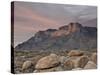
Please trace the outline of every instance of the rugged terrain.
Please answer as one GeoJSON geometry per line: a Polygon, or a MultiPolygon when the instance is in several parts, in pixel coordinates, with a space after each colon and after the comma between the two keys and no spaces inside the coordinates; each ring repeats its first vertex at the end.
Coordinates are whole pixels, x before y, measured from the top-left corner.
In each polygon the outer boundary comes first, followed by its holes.
{"type": "Polygon", "coordinates": [[[97,67],[97,28],[95,27],[85,27],[79,23],[68,23],[70,24],[57,28],[59,29],[48,29],[44,31],[39,31],[32,37],[26,41],[22,43],[17,45],[14,50],[14,72],[17,73],[27,73],[44,72],[49,72],[60,71],[77,70],[94,69],[98,68],[97,67]]]}
{"type": "Polygon", "coordinates": [[[58,28],[60,29],[48,29],[44,31],[40,31],[38,32],[32,37],[28,40],[20,44],[15,47],[16,50],[48,50],[52,51],[57,50],[63,50],[78,49],[86,49],[84,50],[88,49],[88,50],[90,49],[97,48],[97,28],[95,27],[85,27],[83,26],[79,23],[68,23],[70,24],[60,27],[58,28]]]}
{"type": "Polygon", "coordinates": [[[44,72],[49,72],[62,71],[77,70],[95,69],[97,68],[97,53],[96,49],[94,49],[86,51],[82,50],[73,50],[67,51],[69,50],[65,51],[54,52],[44,51],[46,52],[42,51],[15,51],[14,66],[14,73],[18,73],[16,74],[23,73],[29,73],[44,72]]]}

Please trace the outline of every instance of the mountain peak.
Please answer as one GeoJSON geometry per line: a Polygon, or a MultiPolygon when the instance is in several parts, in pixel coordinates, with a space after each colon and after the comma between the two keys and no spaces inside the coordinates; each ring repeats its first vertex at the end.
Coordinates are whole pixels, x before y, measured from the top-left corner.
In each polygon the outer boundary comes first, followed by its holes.
{"type": "Polygon", "coordinates": [[[76,22],[72,22],[70,23],[67,25],[66,25],[59,27],[59,30],[68,30],[72,31],[72,32],[77,30],[78,29],[82,28],[82,25],[80,23],[76,22]]]}
{"type": "Polygon", "coordinates": [[[83,28],[81,24],[77,22],[72,22],[67,25],[61,27],[60,26],[58,30],[53,33],[52,34],[53,37],[58,37],[64,35],[68,35],[75,32],[78,32],[83,28]]]}
{"type": "Polygon", "coordinates": [[[68,32],[74,32],[79,31],[82,27],[82,25],[81,24],[77,22],[75,23],[72,22],[68,24],[68,32]]]}
{"type": "Polygon", "coordinates": [[[77,22],[72,22],[68,24],[70,26],[81,27],[83,26],[79,23],[77,22]]]}
{"type": "Polygon", "coordinates": [[[81,23],[76,22],[72,22],[67,25],[63,26],[58,29],[48,29],[44,31],[38,31],[33,38],[30,39],[23,43],[18,45],[15,49],[18,50],[57,50],[64,49],[62,50],[69,49],[74,49],[78,48],[76,49],[80,48],[78,49],[82,48],[80,49],[96,48],[96,42],[97,38],[96,40],[97,34],[97,28],[95,27],[85,27],[80,24],[81,23]],[[85,40],[87,41],[84,41],[85,40]]]}

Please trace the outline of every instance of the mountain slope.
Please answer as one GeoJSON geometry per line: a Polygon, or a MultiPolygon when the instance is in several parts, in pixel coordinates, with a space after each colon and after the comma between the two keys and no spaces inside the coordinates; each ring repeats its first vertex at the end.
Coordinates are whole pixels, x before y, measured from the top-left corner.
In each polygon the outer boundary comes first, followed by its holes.
{"type": "Polygon", "coordinates": [[[95,27],[83,27],[81,24],[77,23],[68,23],[70,24],[61,27],[57,30],[58,29],[49,29],[45,31],[40,31],[36,33],[34,37],[32,37],[28,40],[22,43],[15,47],[15,50],[62,50],[77,49],[88,49],[97,48],[97,28],[95,27]]]}

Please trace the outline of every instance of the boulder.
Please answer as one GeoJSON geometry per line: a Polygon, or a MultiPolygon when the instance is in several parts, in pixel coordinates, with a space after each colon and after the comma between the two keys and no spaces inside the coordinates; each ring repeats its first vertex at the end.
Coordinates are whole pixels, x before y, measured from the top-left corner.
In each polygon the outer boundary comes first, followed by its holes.
{"type": "Polygon", "coordinates": [[[64,56],[60,56],[59,59],[60,63],[62,64],[69,58],[65,56],[64,56]]]}
{"type": "Polygon", "coordinates": [[[84,67],[87,63],[89,60],[90,59],[86,56],[79,56],[81,57],[77,57],[77,58],[72,60],[74,64],[74,67],[77,68],[84,68],[84,67]]]}
{"type": "Polygon", "coordinates": [[[64,71],[62,67],[60,66],[56,66],[58,67],[49,68],[49,69],[37,70],[32,71],[36,73],[39,72],[51,72],[60,71],[64,71]]]}
{"type": "Polygon", "coordinates": [[[72,70],[74,68],[74,64],[72,60],[68,59],[64,62],[63,66],[64,70],[72,70]]]}
{"type": "Polygon", "coordinates": [[[97,67],[97,65],[92,61],[87,61],[89,62],[85,65],[84,69],[96,69],[97,67]]]}
{"type": "Polygon", "coordinates": [[[32,61],[25,61],[22,66],[22,71],[27,69],[31,67],[32,65],[32,61]]]}
{"type": "Polygon", "coordinates": [[[68,56],[71,56],[69,57],[74,56],[82,56],[83,54],[83,52],[78,50],[71,50],[68,54],[68,56]]]}
{"type": "Polygon", "coordinates": [[[74,68],[84,68],[84,67],[87,63],[89,60],[90,59],[86,56],[81,56],[79,57],[71,57],[67,60],[66,61],[64,64],[64,68],[67,70],[72,70],[74,68]]]}
{"type": "Polygon", "coordinates": [[[46,56],[40,59],[37,63],[35,67],[35,69],[46,69],[54,67],[59,65],[60,61],[59,63],[59,57],[55,54],[51,54],[48,56],[46,56]]]}
{"type": "Polygon", "coordinates": [[[97,64],[97,53],[92,53],[91,58],[92,61],[96,64],[97,64]]]}

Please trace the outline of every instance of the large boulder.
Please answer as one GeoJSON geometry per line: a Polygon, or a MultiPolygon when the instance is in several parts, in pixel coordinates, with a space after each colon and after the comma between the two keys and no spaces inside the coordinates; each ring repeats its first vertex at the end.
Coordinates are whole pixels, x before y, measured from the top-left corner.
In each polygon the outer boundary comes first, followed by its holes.
{"type": "Polygon", "coordinates": [[[82,56],[83,54],[83,52],[78,50],[71,50],[68,54],[68,56],[71,56],[69,57],[74,56],[82,56]]]}
{"type": "Polygon", "coordinates": [[[36,73],[39,72],[49,72],[60,71],[64,71],[64,69],[60,66],[56,66],[58,67],[49,68],[49,69],[37,70],[32,71],[36,73]]]}
{"type": "Polygon", "coordinates": [[[87,61],[89,62],[85,65],[84,69],[96,69],[97,67],[97,65],[92,61],[87,61]]]}
{"type": "Polygon", "coordinates": [[[64,64],[64,68],[67,70],[72,70],[74,68],[84,68],[84,67],[87,63],[89,60],[90,59],[86,56],[81,56],[79,57],[71,57],[67,60],[66,61],[64,64]]]}
{"type": "Polygon", "coordinates": [[[72,70],[74,68],[74,64],[72,60],[68,59],[64,62],[63,66],[64,70],[72,70]]]}
{"type": "Polygon", "coordinates": [[[35,69],[46,69],[54,67],[59,65],[60,61],[59,63],[59,57],[55,54],[51,54],[48,56],[46,56],[40,59],[37,63],[35,67],[35,69]]]}
{"type": "Polygon", "coordinates": [[[32,61],[25,61],[22,66],[22,71],[23,71],[31,67],[32,65],[32,61]]]}
{"type": "Polygon", "coordinates": [[[97,53],[92,53],[91,58],[92,61],[96,64],[97,64],[97,53]]]}
{"type": "Polygon", "coordinates": [[[80,67],[78,68],[84,68],[84,67],[87,63],[89,60],[90,59],[86,56],[79,56],[81,57],[77,57],[77,58],[72,60],[74,64],[74,67],[76,68],[80,67]]]}

